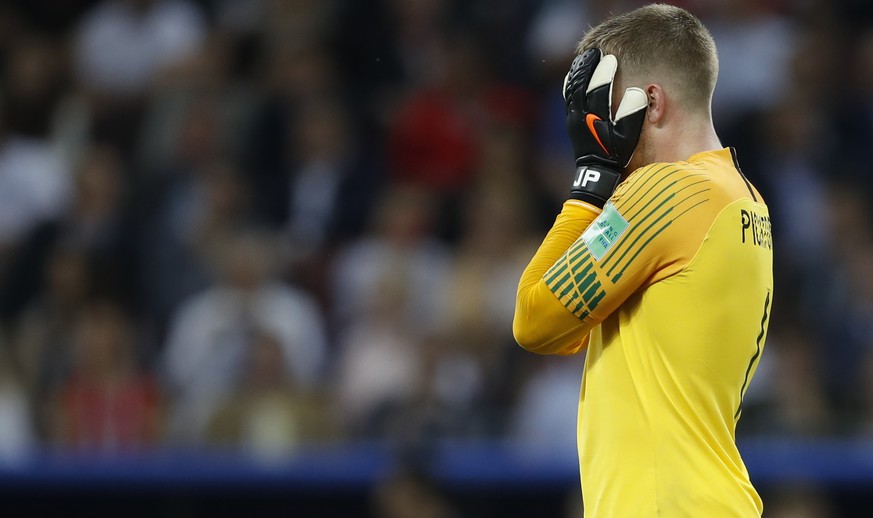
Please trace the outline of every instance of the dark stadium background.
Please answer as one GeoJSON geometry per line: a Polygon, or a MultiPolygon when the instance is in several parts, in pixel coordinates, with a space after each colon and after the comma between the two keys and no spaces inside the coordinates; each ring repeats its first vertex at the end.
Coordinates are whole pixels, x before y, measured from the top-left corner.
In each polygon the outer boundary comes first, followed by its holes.
{"type": "MultiPolygon", "coordinates": [[[[0,507],[3,515],[417,517],[580,516],[575,450],[575,408],[582,358],[541,358],[521,352],[510,335],[515,281],[564,199],[572,166],[559,88],[576,41],[588,25],[642,3],[601,0],[7,0],[0,3],[0,507]]],[[[864,0],[690,0],[678,3],[703,18],[720,47],[721,71],[713,109],[718,132],[770,203],[776,256],[776,294],[767,347],[745,403],[737,438],[770,517],[866,517],[873,501],[873,176],[873,4],[864,0]]]]}

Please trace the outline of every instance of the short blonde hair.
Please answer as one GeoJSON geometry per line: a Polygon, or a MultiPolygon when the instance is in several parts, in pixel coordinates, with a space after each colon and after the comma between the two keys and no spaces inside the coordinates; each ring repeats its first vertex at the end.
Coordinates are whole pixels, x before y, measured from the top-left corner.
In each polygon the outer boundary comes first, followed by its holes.
{"type": "Polygon", "coordinates": [[[676,87],[689,108],[709,109],[718,73],[718,56],[713,38],[704,25],[692,14],[681,8],[663,4],[652,4],[612,17],[590,29],[577,46],[577,52],[581,53],[590,48],[600,48],[604,54],[614,54],[619,62],[619,74],[623,74],[629,83],[651,79],[662,80],[676,87]]]}

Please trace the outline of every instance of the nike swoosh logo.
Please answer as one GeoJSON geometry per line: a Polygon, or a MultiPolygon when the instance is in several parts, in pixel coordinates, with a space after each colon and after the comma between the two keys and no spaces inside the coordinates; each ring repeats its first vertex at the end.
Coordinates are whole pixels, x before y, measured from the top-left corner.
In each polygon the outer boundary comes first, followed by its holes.
{"type": "Polygon", "coordinates": [[[594,127],[594,122],[603,120],[600,117],[592,113],[588,113],[586,116],[586,123],[589,130],[592,134],[597,142],[606,154],[609,155],[610,153],[602,142],[599,136],[594,127]]]}

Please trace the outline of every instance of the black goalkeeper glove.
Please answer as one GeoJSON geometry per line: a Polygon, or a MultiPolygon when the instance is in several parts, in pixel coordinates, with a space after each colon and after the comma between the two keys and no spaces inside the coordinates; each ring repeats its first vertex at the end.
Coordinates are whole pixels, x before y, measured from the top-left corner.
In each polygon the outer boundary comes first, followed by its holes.
{"type": "Polygon", "coordinates": [[[611,107],[613,83],[618,64],[614,55],[602,56],[600,49],[590,49],[575,58],[565,79],[563,90],[567,114],[567,126],[576,161],[576,171],[571,189],[570,198],[581,200],[602,208],[620,182],[621,174],[629,162],[636,147],[645,117],[648,98],[643,90],[633,87],[626,90],[613,120],[611,107]]]}

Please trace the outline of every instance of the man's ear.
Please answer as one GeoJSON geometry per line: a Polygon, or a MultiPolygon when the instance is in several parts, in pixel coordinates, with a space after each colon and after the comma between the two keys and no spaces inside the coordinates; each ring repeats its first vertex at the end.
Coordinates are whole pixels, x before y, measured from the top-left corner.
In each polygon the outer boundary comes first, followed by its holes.
{"type": "Polygon", "coordinates": [[[665,122],[665,113],[667,106],[667,99],[663,88],[657,84],[648,84],[645,88],[648,104],[646,114],[647,122],[659,127],[665,122]]]}

